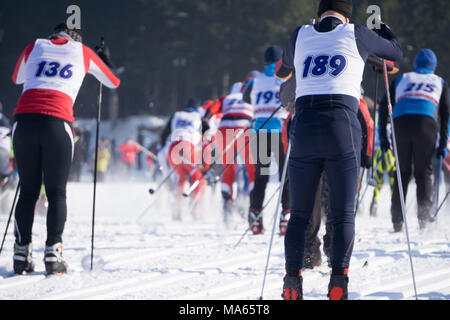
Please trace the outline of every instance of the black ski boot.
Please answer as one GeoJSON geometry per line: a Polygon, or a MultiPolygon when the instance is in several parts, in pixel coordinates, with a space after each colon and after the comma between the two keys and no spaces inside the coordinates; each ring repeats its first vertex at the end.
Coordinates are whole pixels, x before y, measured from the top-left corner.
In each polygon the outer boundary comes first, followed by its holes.
{"type": "Polygon", "coordinates": [[[283,292],[281,296],[285,300],[303,300],[303,292],[302,288],[303,280],[302,276],[290,276],[286,275],[284,278],[283,292]]]}
{"type": "Polygon", "coordinates": [[[249,216],[248,215],[249,226],[254,235],[264,234],[265,230],[263,225],[263,221],[262,212],[258,210],[254,210],[250,209],[249,216]]]}
{"type": "Polygon", "coordinates": [[[331,275],[330,282],[328,288],[328,296],[329,300],[348,300],[348,285],[349,279],[347,275],[331,275]]]}
{"type": "Polygon", "coordinates": [[[290,210],[283,210],[280,217],[280,221],[279,225],[280,231],[280,235],[284,236],[285,235],[286,235],[289,219],[290,214],[290,210]]]}
{"type": "Polygon", "coordinates": [[[61,243],[57,243],[52,246],[46,246],[45,250],[45,254],[44,258],[45,268],[48,275],[57,275],[66,274],[68,265],[63,259],[62,252],[63,247],[61,243]]]}
{"type": "Polygon", "coordinates": [[[32,245],[31,243],[27,245],[21,246],[14,242],[14,248],[13,265],[14,273],[20,275],[34,272],[34,265],[32,257],[32,245]]]}

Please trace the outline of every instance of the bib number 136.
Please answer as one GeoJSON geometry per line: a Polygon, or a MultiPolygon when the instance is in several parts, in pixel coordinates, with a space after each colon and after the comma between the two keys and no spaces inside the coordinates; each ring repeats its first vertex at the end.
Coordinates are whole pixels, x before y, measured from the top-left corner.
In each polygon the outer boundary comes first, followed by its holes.
{"type": "Polygon", "coordinates": [[[306,78],[310,76],[320,77],[326,74],[329,74],[335,77],[340,75],[346,67],[347,63],[346,58],[342,55],[329,56],[325,55],[315,57],[313,56],[308,56],[304,62],[304,66],[303,78],[306,78]]]}

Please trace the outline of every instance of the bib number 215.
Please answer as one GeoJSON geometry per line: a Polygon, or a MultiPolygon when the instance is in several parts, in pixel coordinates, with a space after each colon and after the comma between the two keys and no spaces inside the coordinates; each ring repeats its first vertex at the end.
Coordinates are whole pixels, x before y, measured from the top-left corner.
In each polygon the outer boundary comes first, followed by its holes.
{"type": "Polygon", "coordinates": [[[335,77],[342,73],[345,68],[347,64],[346,58],[342,55],[329,56],[325,55],[315,57],[313,56],[308,56],[304,62],[304,66],[303,78],[306,78],[310,76],[320,77],[326,74],[329,74],[335,77]]]}

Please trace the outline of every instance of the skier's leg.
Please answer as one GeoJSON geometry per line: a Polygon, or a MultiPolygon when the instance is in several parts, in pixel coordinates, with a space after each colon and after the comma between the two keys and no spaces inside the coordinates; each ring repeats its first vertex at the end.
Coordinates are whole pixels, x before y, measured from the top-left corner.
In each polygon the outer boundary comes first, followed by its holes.
{"type": "Polygon", "coordinates": [[[20,193],[15,211],[15,231],[16,243],[20,245],[29,245],[32,241],[32,227],[34,219],[35,207],[40,193],[42,178],[41,154],[38,130],[38,124],[37,120],[29,119],[16,121],[13,137],[13,144],[15,156],[20,182],[20,193]]]}
{"type": "Polygon", "coordinates": [[[47,216],[47,237],[46,246],[52,246],[58,243],[62,243],[62,236],[67,216],[66,193],[66,187],[70,170],[73,153],[73,140],[71,128],[69,124],[61,120],[41,121],[42,147],[42,159],[45,189],[49,204],[47,216]]]}

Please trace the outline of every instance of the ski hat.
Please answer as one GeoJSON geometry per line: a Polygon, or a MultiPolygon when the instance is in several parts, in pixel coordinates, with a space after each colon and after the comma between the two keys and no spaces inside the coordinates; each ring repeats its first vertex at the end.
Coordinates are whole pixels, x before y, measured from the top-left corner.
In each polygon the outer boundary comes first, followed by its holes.
{"type": "Polygon", "coordinates": [[[275,63],[282,59],[283,51],[280,47],[276,46],[271,46],[267,48],[264,54],[264,62],[266,65],[270,64],[275,63]]]}
{"type": "Polygon", "coordinates": [[[322,16],[324,12],[331,10],[339,13],[350,19],[352,17],[353,5],[352,0],[321,0],[318,9],[318,17],[322,16]]]}
{"type": "Polygon", "coordinates": [[[230,94],[241,93],[241,90],[243,86],[243,83],[241,82],[237,82],[232,85],[230,90],[230,94]]]}
{"type": "Polygon", "coordinates": [[[190,112],[198,111],[197,108],[201,106],[201,102],[200,101],[198,98],[190,98],[187,103],[183,111],[190,112]]]}
{"type": "Polygon", "coordinates": [[[432,71],[436,70],[437,64],[437,58],[434,52],[430,49],[423,49],[416,55],[414,66],[416,70],[419,69],[428,69],[428,70],[432,71]]]}
{"type": "Polygon", "coordinates": [[[56,26],[52,34],[49,38],[54,38],[52,37],[58,36],[72,39],[73,41],[82,42],[82,37],[81,30],[79,29],[70,29],[67,25],[66,23],[61,23],[56,26]]]}

